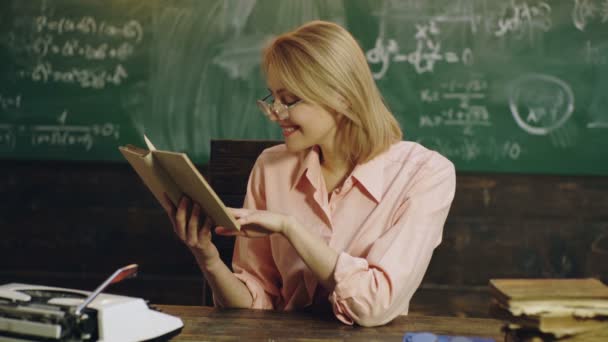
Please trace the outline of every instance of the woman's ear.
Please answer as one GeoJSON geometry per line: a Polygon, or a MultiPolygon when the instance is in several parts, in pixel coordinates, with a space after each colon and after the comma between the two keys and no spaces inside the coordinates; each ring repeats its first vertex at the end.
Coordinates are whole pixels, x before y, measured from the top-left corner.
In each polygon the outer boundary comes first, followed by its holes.
{"type": "Polygon", "coordinates": [[[348,122],[352,121],[350,117],[346,114],[344,113],[336,112],[335,116],[335,120],[338,127],[344,127],[348,122]]]}

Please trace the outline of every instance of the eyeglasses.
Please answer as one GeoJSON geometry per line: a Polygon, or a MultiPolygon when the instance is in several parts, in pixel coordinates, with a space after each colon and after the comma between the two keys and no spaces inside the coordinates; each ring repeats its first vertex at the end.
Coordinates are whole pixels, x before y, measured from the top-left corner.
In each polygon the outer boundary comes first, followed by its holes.
{"type": "Polygon", "coordinates": [[[256,103],[259,109],[271,120],[275,122],[277,117],[280,120],[285,120],[289,118],[289,109],[299,104],[302,100],[300,99],[289,104],[284,104],[278,99],[273,99],[271,94],[269,94],[261,100],[257,100],[256,103]]]}

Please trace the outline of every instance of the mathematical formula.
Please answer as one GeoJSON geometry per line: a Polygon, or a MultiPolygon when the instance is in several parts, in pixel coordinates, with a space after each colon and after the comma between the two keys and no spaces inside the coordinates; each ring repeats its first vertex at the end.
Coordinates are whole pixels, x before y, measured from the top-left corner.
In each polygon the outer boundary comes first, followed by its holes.
{"type": "Polygon", "coordinates": [[[12,96],[8,96],[0,93],[0,109],[5,110],[15,109],[19,109],[21,106],[22,100],[22,96],[23,95],[19,94],[12,96]]]}
{"type": "Polygon", "coordinates": [[[9,33],[7,43],[14,51],[27,53],[29,60],[37,61],[29,65],[25,64],[15,71],[16,77],[36,83],[47,84],[57,83],[77,86],[84,89],[101,90],[111,86],[120,86],[130,75],[125,65],[135,54],[137,49],[144,37],[144,31],[141,23],[136,20],[126,20],[121,23],[113,23],[90,16],[83,16],[74,18],[64,17],[55,18],[48,16],[38,16],[36,17],[19,17],[20,24],[16,27],[27,26],[28,20],[34,28],[32,34],[24,35],[18,34],[14,31],[9,33]]]}
{"type": "Polygon", "coordinates": [[[501,142],[493,138],[480,138],[468,137],[449,139],[434,137],[419,137],[416,141],[439,152],[443,155],[449,158],[460,159],[465,161],[472,162],[481,159],[488,159],[496,161],[505,159],[512,160],[518,160],[525,151],[519,142],[509,140],[501,142]]]}
{"type": "Polygon", "coordinates": [[[574,0],[574,7],[572,15],[573,21],[576,28],[582,31],[584,31],[590,22],[598,21],[603,24],[608,22],[608,0],[574,0]]]}
{"type": "Polygon", "coordinates": [[[113,70],[108,71],[104,70],[97,71],[92,68],[78,68],[74,67],[68,70],[56,70],[50,62],[45,62],[37,65],[31,70],[22,70],[17,74],[22,78],[30,80],[37,83],[52,83],[75,84],[83,88],[99,89],[103,89],[108,85],[112,85],[117,86],[123,83],[128,76],[126,69],[120,63],[114,66],[113,70]]]}
{"type": "Polygon", "coordinates": [[[528,34],[533,41],[533,36],[537,31],[546,32],[552,27],[551,12],[551,6],[545,2],[540,2],[533,5],[523,2],[518,2],[511,0],[508,6],[505,7],[503,12],[498,17],[496,27],[493,32],[496,37],[502,37],[510,33],[517,38],[523,38],[528,34]]]}
{"type": "Polygon", "coordinates": [[[103,37],[132,40],[138,43],[143,40],[144,32],[142,25],[136,20],[130,20],[123,24],[112,24],[103,20],[99,20],[90,16],[85,16],[77,18],[68,18],[64,17],[55,19],[44,16],[38,16],[35,20],[36,29],[38,33],[47,32],[51,32],[60,35],[70,33],[78,33],[86,35],[97,35],[103,37]]]}
{"type": "Polygon", "coordinates": [[[0,148],[11,150],[23,145],[34,147],[79,147],[87,151],[92,150],[97,140],[102,139],[107,139],[118,140],[120,137],[120,126],[112,123],[103,123],[105,124],[82,125],[34,125],[30,126],[22,125],[0,124],[0,148]]]}
{"type": "Polygon", "coordinates": [[[125,42],[115,45],[104,43],[94,46],[88,43],[84,43],[77,39],[69,39],[63,42],[57,42],[51,34],[36,38],[27,48],[31,50],[34,54],[43,57],[49,56],[76,57],[80,57],[89,60],[95,60],[116,59],[122,61],[126,60],[134,54],[134,47],[131,43],[125,42]]]}
{"type": "MultiPolygon", "coordinates": [[[[489,11],[479,14],[473,1],[465,1],[454,7],[460,9],[451,13],[444,13],[433,16],[420,15],[420,20],[425,20],[423,24],[418,24],[414,19],[412,23],[415,29],[415,50],[408,52],[401,52],[400,41],[404,38],[396,36],[390,37],[385,28],[389,24],[399,27],[413,18],[412,14],[421,9],[411,3],[401,3],[393,1],[385,1],[382,12],[375,14],[380,17],[379,32],[374,47],[366,51],[367,60],[372,65],[380,64],[380,69],[374,72],[374,78],[381,79],[386,75],[391,63],[405,62],[411,64],[418,74],[433,72],[436,64],[441,62],[468,65],[474,64],[474,50],[469,47],[454,51],[443,51],[440,24],[469,24],[471,35],[479,35],[478,25],[485,27],[485,33],[493,37],[503,39],[509,37],[516,39],[528,38],[531,44],[552,28],[552,8],[548,1],[521,1],[511,0],[503,4],[498,11],[489,11]]],[[[608,0],[574,0],[572,18],[574,26],[580,30],[584,30],[590,22],[608,23],[608,0]]],[[[606,63],[589,44],[585,55],[590,63],[606,63]]]]}
{"type": "Polygon", "coordinates": [[[545,135],[565,124],[572,114],[575,108],[573,91],[567,83],[560,79],[551,75],[537,74],[528,74],[520,77],[513,81],[511,85],[511,92],[509,101],[509,105],[513,116],[518,125],[527,132],[534,135],[545,135]]]}
{"type": "Polygon", "coordinates": [[[461,127],[465,135],[472,135],[472,128],[478,126],[488,127],[492,125],[489,113],[485,104],[481,101],[487,98],[485,92],[488,88],[488,82],[480,75],[474,75],[471,79],[463,81],[461,80],[452,80],[440,83],[436,89],[422,89],[420,92],[420,101],[425,104],[446,103],[453,103],[449,107],[440,109],[437,114],[430,114],[426,113],[420,114],[418,124],[420,128],[444,126],[461,127]]]}
{"type": "Polygon", "coordinates": [[[434,71],[435,64],[439,62],[443,62],[451,64],[456,63],[461,63],[465,65],[471,65],[473,62],[473,54],[471,48],[465,48],[458,52],[450,51],[442,51],[441,43],[438,38],[440,31],[438,25],[435,21],[429,21],[428,23],[420,25],[416,25],[416,32],[414,37],[416,41],[416,49],[408,53],[401,53],[399,45],[395,39],[389,39],[387,40],[383,37],[377,37],[374,48],[366,52],[367,61],[371,64],[381,64],[380,70],[373,73],[374,79],[382,79],[388,71],[391,62],[396,63],[408,63],[413,66],[415,71],[419,74],[434,71]]]}

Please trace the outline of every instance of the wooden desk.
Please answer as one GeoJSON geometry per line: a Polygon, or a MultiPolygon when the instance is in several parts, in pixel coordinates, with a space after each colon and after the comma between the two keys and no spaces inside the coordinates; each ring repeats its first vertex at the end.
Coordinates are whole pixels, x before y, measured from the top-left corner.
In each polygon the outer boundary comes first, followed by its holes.
{"type": "Polygon", "coordinates": [[[502,342],[505,336],[500,332],[501,322],[497,320],[484,318],[467,318],[412,315],[400,317],[385,326],[373,328],[354,327],[345,325],[328,315],[319,316],[310,313],[280,312],[240,309],[217,309],[212,307],[159,305],[160,311],[180,317],[184,323],[183,331],[172,341],[277,341],[285,340],[300,341],[401,341],[406,332],[424,331],[439,334],[490,337],[498,342],[502,342]]]}

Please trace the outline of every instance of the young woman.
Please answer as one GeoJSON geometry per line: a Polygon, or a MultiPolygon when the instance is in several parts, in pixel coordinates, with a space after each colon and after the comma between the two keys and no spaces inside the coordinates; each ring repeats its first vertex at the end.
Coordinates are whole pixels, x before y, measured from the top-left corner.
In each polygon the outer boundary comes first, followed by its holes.
{"type": "MultiPolygon", "coordinates": [[[[403,141],[398,123],[383,102],[361,48],[345,29],[334,23],[314,21],[275,38],[263,52],[263,66],[270,94],[257,103],[266,116],[281,127],[286,143],[266,150],[259,156],[251,173],[243,209],[230,209],[243,228],[236,239],[233,260],[233,272],[221,261],[217,250],[210,240],[213,223],[207,220],[202,225],[199,205],[184,197],[177,207],[165,204],[176,233],[190,248],[213,291],[217,306],[285,310],[327,306],[341,322],[366,326],[381,325],[408,311],[409,302],[423,277],[434,249],[441,241],[442,231],[455,191],[455,171],[452,163],[442,156],[415,143],[403,141]]],[[[233,234],[220,226],[214,229],[218,234],[233,234]]]]}

